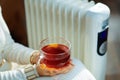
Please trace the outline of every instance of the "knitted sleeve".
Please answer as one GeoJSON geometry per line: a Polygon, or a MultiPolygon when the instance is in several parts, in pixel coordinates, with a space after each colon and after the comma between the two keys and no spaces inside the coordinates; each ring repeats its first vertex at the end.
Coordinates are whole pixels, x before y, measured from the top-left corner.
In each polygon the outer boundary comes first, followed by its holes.
{"type": "Polygon", "coordinates": [[[24,69],[17,69],[19,70],[14,70],[8,71],[0,72],[0,80],[27,80],[26,77],[25,72],[24,74],[24,69]]]}
{"type": "Polygon", "coordinates": [[[3,58],[4,58],[8,61],[16,62],[20,64],[29,64],[30,63],[30,59],[31,55],[36,51],[23,45],[18,43],[13,42],[13,43],[6,44],[3,51],[3,58]]]}
{"type": "Polygon", "coordinates": [[[32,66],[30,65],[25,68],[21,68],[16,70],[12,70],[8,71],[0,72],[0,80],[32,80],[39,77],[39,76],[36,70],[36,66],[32,66]]]}

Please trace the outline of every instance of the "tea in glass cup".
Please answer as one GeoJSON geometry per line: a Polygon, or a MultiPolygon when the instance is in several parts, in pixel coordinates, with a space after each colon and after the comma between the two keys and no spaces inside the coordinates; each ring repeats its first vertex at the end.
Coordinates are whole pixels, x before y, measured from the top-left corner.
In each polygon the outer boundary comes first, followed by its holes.
{"type": "Polygon", "coordinates": [[[68,64],[69,64],[70,60],[71,46],[70,42],[69,41],[64,39],[65,38],[56,37],[58,38],[47,38],[42,41],[41,40],[40,47],[40,52],[42,55],[42,59],[40,61],[41,65],[42,63],[49,67],[55,68],[59,68],[64,66],[68,64]]]}

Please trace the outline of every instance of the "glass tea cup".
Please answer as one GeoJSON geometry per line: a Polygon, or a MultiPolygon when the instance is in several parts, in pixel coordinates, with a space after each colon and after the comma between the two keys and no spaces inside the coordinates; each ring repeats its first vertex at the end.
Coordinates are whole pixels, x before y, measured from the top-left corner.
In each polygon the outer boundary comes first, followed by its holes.
{"type": "Polygon", "coordinates": [[[64,66],[68,64],[70,61],[71,46],[71,43],[67,40],[61,37],[56,37],[52,38],[47,38],[41,41],[40,44],[40,53],[42,54],[41,57],[40,63],[43,64],[44,64],[49,67],[55,68],[59,68],[64,66]]]}

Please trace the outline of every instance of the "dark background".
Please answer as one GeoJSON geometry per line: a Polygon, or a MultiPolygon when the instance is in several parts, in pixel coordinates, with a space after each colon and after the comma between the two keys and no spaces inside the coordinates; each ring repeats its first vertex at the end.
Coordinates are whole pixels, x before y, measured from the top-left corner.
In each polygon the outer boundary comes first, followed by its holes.
{"type": "MultiPolygon", "coordinates": [[[[120,30],[119,32],[120,28],[120,7],[119,9],[120,4],[120,0],[94,0],[97,4],[97,2],[101,2],[105,4],[111,9],[110,26],[109,38],[108,51],[109,55],[108,53],[108,58],[107,75],[106,80],[120,80],[120,53],[119,55],[120,51],[120,30]]],[[[0,5],[2,6],[2,10],[4,18],[8,26],[12,36],[15,41],[25,45],[28,46],[27,41],[26,23],[25,17],[24,0],[0,0],[0,5]]]]}
{"type": "Polygon", "coordinates": [[[25,45],[27,45],[27,38],[26,27],[25,16],[24,1],[25,0],[0,0],[0,3],[2,7],[2,10],[4,18],[8,26],[12,36],[13,37],[15,41],[19,42],[25,45]]]}

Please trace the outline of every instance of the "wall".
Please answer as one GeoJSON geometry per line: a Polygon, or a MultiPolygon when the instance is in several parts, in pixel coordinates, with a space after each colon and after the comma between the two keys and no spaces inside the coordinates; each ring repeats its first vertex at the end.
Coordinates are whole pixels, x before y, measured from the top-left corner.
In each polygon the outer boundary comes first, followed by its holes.
{"type": "Polygon", "coordinates": [[[26,27],[25,16],[24,5],[24,1],[22,0],[0,0],[0,3],[1,5],[4,18],[10,30],[11,34],[15,41],[21,43],[25,45],[27,45],[27,40],[26,27]]]}

